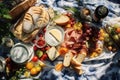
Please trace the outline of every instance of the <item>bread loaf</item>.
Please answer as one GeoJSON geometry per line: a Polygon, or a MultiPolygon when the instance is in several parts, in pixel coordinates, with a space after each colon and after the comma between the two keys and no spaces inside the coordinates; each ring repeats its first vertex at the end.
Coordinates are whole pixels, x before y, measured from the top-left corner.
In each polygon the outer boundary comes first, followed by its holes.
{"type": "Polygon", "coordinates": [[[23,15],[11,29],[11,30],[15,37],[16,37],[20,40],[26,43],[29,43],[35,36],[39,31],[41,28],[42,27],[43,27],[48,24],[49,20],[49,15],[46,9],[44,8],[46,7],[40,6],[32,6],[34,7],[30,7],[30,9],[24,14],[26,15],[23,15]]]}
{"type": "Polygon", "coordinates": [[[37,0],[25,0],[19,4],[12,9],[10,10],[9,14],[11,15],[12,19],[16,19],[17,17],[21,15],[21,13],[25,12],[25,11],[35,4],[37,0]]]}

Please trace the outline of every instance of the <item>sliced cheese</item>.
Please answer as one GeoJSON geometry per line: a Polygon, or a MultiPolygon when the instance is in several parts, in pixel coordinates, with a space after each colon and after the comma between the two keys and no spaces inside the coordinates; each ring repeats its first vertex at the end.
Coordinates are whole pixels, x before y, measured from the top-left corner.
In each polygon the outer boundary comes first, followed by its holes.
{"type": "Polygon", "coordinates": [[[48,32],[59,42],[61,42],[62,38],[62,36],[61,32],[57,29],[53,29],[48,32]]]}

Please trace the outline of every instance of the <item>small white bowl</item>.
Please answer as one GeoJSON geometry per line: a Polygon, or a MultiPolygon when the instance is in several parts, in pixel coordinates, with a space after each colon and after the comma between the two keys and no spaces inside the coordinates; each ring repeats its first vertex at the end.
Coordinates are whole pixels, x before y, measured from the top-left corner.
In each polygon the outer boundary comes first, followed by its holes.
{"type": "Polygon", "coordinates": [[[46,43],[50,45],[51,46],[57,46],[61,43],[63,42],[64,38],[64,32],[63,28],[59,27],[61,26],[54,25],[54,26],[47,27],[45,35],[45,39],[46,43]],[[50,33],[50,32],[53,28],[54,29],[58,30],[61,35],[61,40],[59,41],[56,40],[55,37],[53,37],[50,33]]]}

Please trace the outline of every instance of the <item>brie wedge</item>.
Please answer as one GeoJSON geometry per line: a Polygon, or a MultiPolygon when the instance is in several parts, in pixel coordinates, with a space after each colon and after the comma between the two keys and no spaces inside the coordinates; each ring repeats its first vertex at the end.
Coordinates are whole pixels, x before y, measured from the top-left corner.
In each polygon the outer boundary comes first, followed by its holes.
{"type": "Polygon", "coordinates": [[[50,49],[46,51],[48,56],[51,61],[55,60],[60,54],[59,53],[56,49],[55,47],[51,47],[50,49]]]}

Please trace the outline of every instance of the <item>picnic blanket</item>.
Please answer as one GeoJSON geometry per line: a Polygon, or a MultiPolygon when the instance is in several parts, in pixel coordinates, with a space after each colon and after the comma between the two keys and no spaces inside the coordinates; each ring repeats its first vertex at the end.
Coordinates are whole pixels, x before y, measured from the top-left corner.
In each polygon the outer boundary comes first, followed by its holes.
{"type": "MultiPolygon", "coordinates": [[[[45,68],[43,72],[42,72],[36,77],[33,78],[35,79],[19,79],[22,80],[32,80],[36,79],[45,80],[120,80],[120,63],[119,59],[120,57],[120,53],[118,50],[118,52],[114,54],[112,53],[104,53],[104,55],[103,56],[96,59],[88,60],[84,61],[82,64],[82,68],[84,71],[85,72],[81,75],[75,74],[77,73],[73,70],[69,68],[65,68],[60,72],[55,71],[54,69],[50,67],[51,68],[45,68]]],[[[115,18],[120,17],[120,4],[119,0],[38,0],[36,5],[44,4],[51,7],[55,10],[62,12],[65,12],[64,6],[72,7],[76,7],[85,6],[94,11],[97,6],[100,5],[104,5],[109,8],[109,13],[107,17],[104,19],[103,24],[103,25],[107,23],[111,18],[115,18]]],[[[46,62],[47,64],[52,65],[55,63],[56,63],[57,60],[53,62],[46,62]]],[[[6,50],[2,48],[4,47],[0,47],[0,51],[6,51],[6,50]]],[[[59,58],[58,60],[60,60],[59,58]]],[[[3,78],[2,80],[4,80],[3,78]]]]}

